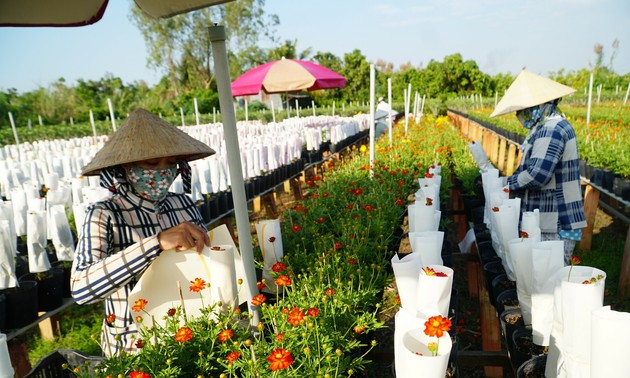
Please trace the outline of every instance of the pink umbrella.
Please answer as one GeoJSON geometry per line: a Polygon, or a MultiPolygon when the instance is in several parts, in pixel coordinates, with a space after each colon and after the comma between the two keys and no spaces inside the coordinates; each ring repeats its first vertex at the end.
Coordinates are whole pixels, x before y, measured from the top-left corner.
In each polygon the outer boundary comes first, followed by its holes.
{"type": "Polygon", "coordinates": [[[277,93],[297,91],[306,89],[310,91],[322,89],[337,88],[343,88],[346,84],[346,78],[327,68],[311,62],[301,60],[289,59],[283,59],[270,62],[256,67],[246,72],[231,83],[232,92],[233,96],[256,95],[263,89],[266,93],[277,93]]]}

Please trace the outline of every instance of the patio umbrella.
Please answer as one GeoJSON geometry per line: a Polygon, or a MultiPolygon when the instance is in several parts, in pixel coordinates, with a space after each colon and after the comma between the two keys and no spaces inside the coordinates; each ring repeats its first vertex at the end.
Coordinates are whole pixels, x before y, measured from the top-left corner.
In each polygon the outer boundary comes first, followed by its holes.
{"type": "MultiPolygon", "coordinates": [[[[105,12],[109,0],[21,0],[19,1],[0,1],[0,26],[62,26],[66,27],[91,25],[100,20],[105,12]]],[[[210,6],[228,2],[233,0],[135,0],[136,4],[148,15],[155,18],[165,18],[210,6]]]]}
{"type": "Polygon", "coordinates": [[[334,88],[343,88],[346,84],[346,79],[341,75],[327,68],[311,62],[300,60],[283,58],[283,59],[270,62],[264,64],[256,67],[246,72],[232,82],[231,86],[233,96],[256,95],[262,90],[268,93],[279,93],[306,90],[312,91],[314,90],[334,88]]]}

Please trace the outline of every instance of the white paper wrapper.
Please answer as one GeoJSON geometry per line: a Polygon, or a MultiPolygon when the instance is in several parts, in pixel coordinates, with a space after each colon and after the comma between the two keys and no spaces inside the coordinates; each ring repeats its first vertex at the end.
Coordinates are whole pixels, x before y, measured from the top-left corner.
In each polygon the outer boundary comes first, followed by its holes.
{"type": "Polygon", "coordinates": [[[539,213],[538,209],[531,212],[525,212],[522,214],[521,227],[521,231],[528,233],[528,238],[532,240],[533,243],[540,242],[541,240],[541,231],[539,227],[539,213]]]}
{"type": "Polygon", "coordinates": [[[233,310],[238,299],[238,293],[235,264],[234,249],[231,245],[214,245],[210,248],[209,261],[211,298],[213,303],[221,302],[223,311],[229,311],[228,307],[233,310]]]}
{"type": "Polygon", "coordinates": [[[211,300],[210,289],[204,289],[200,294],[189,290],[190,282],[200,277],[207,283],[211,283],[210,256],[210,248],[206,246],[200,255],[194,249],[177,252],[173,250],[164,251],[153,262],[141,277],[129,296],[128,302],[132,304],[141,298],[148,301],[142,313],[134,314],[134,319],[137,314],[144,318],[142,323],[136,326],[152,326],[154,320],[160,327],[165,325],[164,317],[170,308],[175,308],[181,305],[177,284],[179,282],[187,316],[193,317],[201,315],[201,308],[210,304],[211,300]],[[147,314],[154,319],[147,321],[147,314]]]}
{"type": "Polygon", "coordinates": [[[234,262],[236,275],[236,279],[242,279],[243,282],[238,293],[238,304],[247,302],[250,309],[252,312],[254,308],[251,304],[252,298],[259,293],[257,287],[256,282],[249,282],[247,275],[245,273],[245,267],[241,255],[236,246],[226,225],[221,225],[209,231],[208,235],[209,235],[211,245],[230,245],[233,247],[234,255],[234,262]]]}
{"type": "Polygon", "coordinates": [[[11,200],[13,204],[14,220],[15,231],[17,236],[21,236],[26,235],[26,228],[27,223],[26,219],[27,209],[26,195],[23,189],[13,189],[11,192],[11,200]]]}
{"type": "Polygon", "coordinates": [[[44,272],[50,269],[51,265],[48,258],[46,249],[47,243],[47,236],[46,215],[46,211],[30,211],[27,215],[27,244],[29,267],[29,271],[32,273],[44,272]]]}
{"type": "Polygon", "coordinates": [[[424,269],[420,269],[416,294],[416,308],[422,317],[428,318],[437,314],[447,317],[450,304],[453,280],[453,269],[440,265],[426,265],[422,268],[432,268],[437,272],[444,272],[448,277],[431,276],[426,274],[424,269]]]}
{"type": "Polygon", "coordinates": [[[438,341],[435,337],[429,338],[424,332],[424,323],[426,319],[418,318],[402,309],[395,315],[395,328],[394,345],[396,378],[416,378],[420,376],[428,378],[443,378],[445,375],[452,346],[452,341],[449,334],[446,332],[440,340],[438,350],[438,356],[433,357],[427,346],[428,343],[438,341]],[[422,356],[416,354],[421,352],[422,356]]]}
{"type": "Polygon", "coordinates": [[[436,211],[434,206],[427,206],[426,203],[417,203],[408,206],[408,214],[409,232],[438,231],[439,221],[436,224],[436,211]]]}
{"type": "Polygon", "coordinates": [[[271,274],[273,265],[281,260],[283,256],[283,247],[280,222],[279,219],[273,219],[269,220],[262,220],[256,224],[256,231],[259,244],[264,260],[262,278],[265,279],[268,291],[272,293],[276,293],[277,287],[273,275],[271,274]]]}
{"type": "Polygon", "coordinates": [[[532,316],[531,311],[532,301],[531,297],[533,289],[533,269],[532,246],[532,240],[528,238],[516,238],[509,241],[509,250],[515,271],[517,290],[517,294],[522,314],[523,320],[526,325],[530,325],[532,321],[532,316]]]}
{"type": "Polygon", "coordinates": [[[421,259],[419,254],[411,253],[401,259],[396,254],[392,257],[391,262],[395,277],[397,288],[400,298],[402,308],[412,312],[416,310],[416,295],[420,270],[422,266],[421,263],[421,259]]]}
{"type": "Polygon", "coordinates": [[[499,189],[503,186],[502,184],[502,180],[499,176],[499,171],[495,168],[489,168],[481,174],[482,178],[482,184],[484,195],[486,199],[484,210],[484,222],[486,225],[490,225],[490,213],[492,208],[491,203],[491,193],[499,189]]]}
{"type": "Polygon", "coordinates": [[[590,373],[591,329],[590,325],[592,311],[602,307],[605,283],[605,277],[594,284],[582,284],[583,281],[599,275],[606,276],[605,272],[595,268],[584,266],[566,266],[559,271],[559,284],[554,287],[554,313],[546,371],[546,377],[561,377],[565,378],[582,377],[588,377],[590,373]]]}
{"type": "Polygon", "coordinates": [[[8,239],[11,244],[11,249],[15,255],[17,248],[17,240],[15,226],[15,217],[14,217],[12,201],[0,201],[0,220],[4,220],[7,221],[8,234],[7,235],[8,239]]]}
{"type": "Polygon", "coordinates": [[[425,231],[423,232],[409,232],[409,240],[412,248],[412,252],[420,254],[420,257],[422,266],[433,265],[443,265],[441,254],[444,236],[444,231],[425,231]]]}
{"type": "Polygon", "coordinates": [[[626,312],[620,312],[611,310],[610,306],[605,306],[592,311],[591,316],[591,378],[618,378],[627,377],[630,372],[630,358],[628,358],[628,352],[630,349],[630,313],[626,312]]]}
{"type": "Polygon", "coordinates": [[[564,241],[546,241],[533,244],[531,254],[533,269],[531,299],[532,308],[531,309],[532,316],[531,320],[533,337],[533,342],[538,345],[549,346],[549,325],[553,323],[553,312],[552,301],[554,293],[554,284],[549,282],[550,278],[555,276],[557,272],[560,272],[564,266],[564,241]]]}
{"type": "Polygon", "coordinates": [[[15,265],[14,261],[15,251],[13,248],[11,239],[16,237],[11,234],[8,220],[0,220],[0,289],[5,289],[17,286],[17,278],[15,274],[15,265]]]}
{"type": "Polygon", "coordinates": [[[491,165],[487,156],[480,142],[481,141],[474,141],[468,143],[468,147],[473,156],[474,160],[481,171],[485,171],[491,165]]]}
{"type": "Polygon", "coordinates": [[[0,378],[10,378],[14,377],[14,370],[12,367],[5,334],[0,333],[0,378]]]}
{"type": "Polygon", "coordinates": [[[64,205],[55,205],[50,210],[49,234],[51,234],[53,246],[55,247],[55,250],[58,261],[72,261],[74,257],[74,241],[68,220],[64,205]]]}
{"type": "Polygon", "coordinates": [[[463,240],[458,243],[458,246],[461,253],[470,253],[472,245],[474,244],[476,239],[475,236],[474,229],[472,228],[467,231],[467,232],[463,240]]]}

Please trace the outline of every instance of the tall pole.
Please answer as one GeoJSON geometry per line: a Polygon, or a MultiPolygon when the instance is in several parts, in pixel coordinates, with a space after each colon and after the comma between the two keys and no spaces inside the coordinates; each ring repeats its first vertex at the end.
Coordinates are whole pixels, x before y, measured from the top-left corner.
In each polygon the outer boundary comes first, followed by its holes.
{"type": "Polygon", "coordinates": [[[14,136],[16,143],[16,145],[19,145],[20,143],[14,119],[11,112],[8,112],[8,114],[10,122],[14,136]]]}
{"type": "Polygon", "coordinates": [[[110,98],[107,99],[112,125],[113,131],[115,132],[117,131],[115,115],[113,106],[112,102],[110,98]]]}
{"type": "Polygon", "coordinates": [[[197,98],[195,96],[194,101],[194,105],[196,120],[196,125],[200,125],[200,117],[199,113],[198,106],[197,98]]]}
{"type": "Polygon", "coordinates": [[[388,78],[387,82],[388,90],[388,102],[389,106],[388,119],[388,127],[389,145],[391,149],[392,147],[392,85],[391,78],[388,78]]]}
{"type": "Polygon", "coordinates": [[[258,294],[253,251],[246,196],[245,191],[239,144],[232,98],[231,82],[228,65],[226,45],[226,34],[224,26],[215,25],[208,28],[210,40],[212,45],[214,65],[216,76],[226,147],[234,206],[234,210],[239,242],[238,243],[246,277],[246,284],[251,295],[248,299],[249,312],[253,315],[252,323],[259,324],[259,314],[256,308],[251,302],[252,296],[258,294]]]}
{"type": "Polygon", "coordinates": [[[588,92],[587,111],[586,121],[587,127],[590,122],[590,117],[591,105],[592,97],[593,77],[593,73],[591,72],[588,92]]]}
{"type": "Polygon", "coordinates": [[[370,115],[369,119],[370,123],[370,130],[369,134],[370,140],[370,153],[369,160],[372,173],[375,156],[374,145],[375,131],[374,118],[375,106],[374,102],[375,98],[375,69],[374,64],[370,64],[370,106],[370,115]]]}

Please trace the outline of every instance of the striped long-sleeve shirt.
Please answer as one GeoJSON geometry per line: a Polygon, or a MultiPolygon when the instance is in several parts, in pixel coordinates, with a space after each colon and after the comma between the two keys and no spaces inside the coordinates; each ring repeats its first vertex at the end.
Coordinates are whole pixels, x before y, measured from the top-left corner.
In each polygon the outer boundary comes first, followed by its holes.
{"type": "Polygon", "coordinates": [[[509,189],[522,198],[521,207],[522,212],[528,212],[539,208],[540,216],[540,227],[542,232],[557,233],[561,230],[567,230],[580,229],[586,227],[583,199],[580,184],[579,162],[577,142],[575,133],[569,122],[561,116],[547,118],[545,123],[534,129],[524,146],[522,159],[518,168],[507,180],[509,189]]]}
{"type": "Polygon", "coordinates": [[[116,315],[113,324],[103,323],[102,341],[103,351],[107,356],[123,349],[128,352],[135,352],[135,342],[133,334],[137,333],[131,311],[132,304],[128,304],[127,299],[136,282],[151,263],[161,252],[157,234],[187,220],[204,228],[206,227],[199,212],[188,195],[169,193],[165,199],[155,204],[140,197],[125,183],[119,186],[116,193],[109,199],[93,204],[88,208],[85,221],[80,231],[75,260],[72,269],[72,295],[78,303],[83,304],[104,301],[104,316],[116,315]],[[116,335],[120,336],[120,341],[115,340],[116,335]]]}

